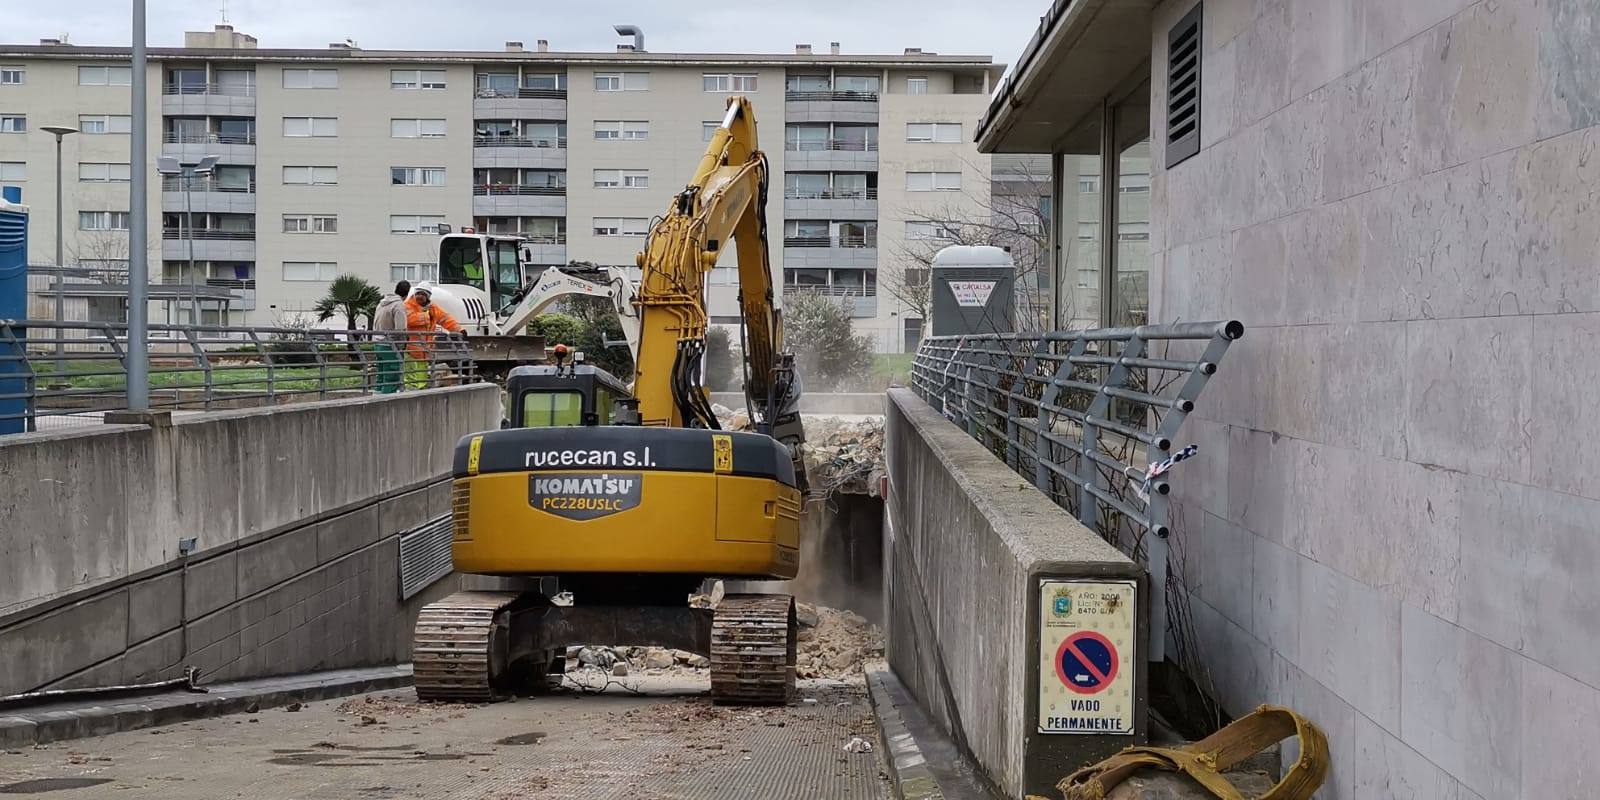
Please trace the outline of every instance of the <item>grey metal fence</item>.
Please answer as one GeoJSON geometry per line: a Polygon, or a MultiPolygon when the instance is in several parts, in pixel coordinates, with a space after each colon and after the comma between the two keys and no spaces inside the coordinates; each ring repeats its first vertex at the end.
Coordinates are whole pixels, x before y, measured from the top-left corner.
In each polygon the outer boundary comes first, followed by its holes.
{"type": "MultiPolygon", "coordinates": [[[[924,339],[912,364],[912,390],[1084,522],[1147,564],[1154,587],[1167,586],[1167,539],[1171,532],[1169,468],[1188,451],[1175,448],[1180,427],[1232,342],[1244,334],[1241,322],[1225,321],[1066,331],[933,337],[924,339]]],[[[1165,603],[1152,603],[1150,658],[1164,658],[1165,603]]]]}
{"type": "MultiPolygon", "coordinates": [[[[149,354],[150,408],[199,411],[392,392],[477,381],[476,368],[465,340],[448,333],[405,333],[287,328],[152,324],[145,346],[149,354]]],[[[128,328],[123,323],[0,319],[0,433],[93,422],[107,412],[126,408],[128,328]]]]}

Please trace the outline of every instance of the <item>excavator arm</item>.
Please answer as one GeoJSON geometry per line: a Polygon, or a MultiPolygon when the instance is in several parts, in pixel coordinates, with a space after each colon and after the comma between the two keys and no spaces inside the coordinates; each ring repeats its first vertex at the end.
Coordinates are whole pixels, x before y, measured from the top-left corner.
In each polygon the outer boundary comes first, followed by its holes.
{"type": "Polygon", "coordinates": [[[499,314],[493,321],[493,335],[511,335],[520,331],[536,317],[561,298],[573,296],[604,297],[612,302],[631,353],[637,360],[640,340],[640,317],[634,306],[635,290],[627,275],[616,267],[605,268],[605,280],[591,280],[558,267],[548,267],[512,300],[516,303],[509,311],[499,314]]]}
{"type": "Polygon", "coordinates": [[[746,397],[756,429],[796,448],[803,438],[797,411],[800,385],[793,368],[793,356],[783,350],[781,318],[771,271],[765,211],[770,173],[766,156],[757,146],[756,124],[749,99],[737,95],[729,98],[727,112],[685,189],[675,196],[664,216],[656,222],[637,261],[644,274],[638,298],[641,328],[635,387],[643,425],[718,428],[700,377],[708,319],[705,300],[706,275],[732,243],[737,258],[746,397]]]}

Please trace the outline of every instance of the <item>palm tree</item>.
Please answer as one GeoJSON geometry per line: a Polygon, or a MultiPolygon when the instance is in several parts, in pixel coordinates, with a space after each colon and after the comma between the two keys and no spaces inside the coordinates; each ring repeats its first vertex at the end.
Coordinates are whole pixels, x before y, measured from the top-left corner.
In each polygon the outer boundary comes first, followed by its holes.
{"type": "Polygon", "coordinates": [[[383,296],[382,290],[355,274],[345,274],[339,276],[330,283],[327,295],[318,301],[314,309],[319,322],[328,320],[336,314],[342,313],[347,319],[347,330],[356,330],[356,320],[358,316],[366,316],[368,329],[373,327],[375,311],[383,296]]]}

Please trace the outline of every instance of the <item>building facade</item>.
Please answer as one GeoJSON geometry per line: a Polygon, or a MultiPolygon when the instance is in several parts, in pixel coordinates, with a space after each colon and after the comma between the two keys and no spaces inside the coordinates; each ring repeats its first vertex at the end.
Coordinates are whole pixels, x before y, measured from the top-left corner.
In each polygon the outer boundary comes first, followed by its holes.
{"type": "Polygon", "coordinates": [[[1600,720],[1599,468],[1589,443],[1600,431],[1590,398],[1600,381],[1599,213],[1592,199],[1600,182],[1600,8],[1590,1],[1117,0],[1113,3],[1054,2],[1032,44],[979,127],[985,152],[1051,152],[1067,177],[1056,184],[1063,220],[1148,224],[1148,283],[1128,280],[1135,252],[1076,254],[1073,236],[1056,240],[1057,325],[1133,321],[1126,310],[1146,306],[1153,322],[1242,319],[1247,329],[1182,430],[1200,450],[1174,491],[1183,587],[1204,659],[1226,709],[1237,716],[1264,702],[1294,706],[1328,733],[1334,765],[1319,797],[1488,799],[1595,797],[1596,766],[1565,752],[1600,720]],[[1150,174],[1145,206],[1074,190],[1089,174],[1150,174]],[[1110,300],[1077,301],[1108,287],[1110,300]],[[1070,211],[1073,196],[1096,210],[1070,211]]]}
{"type": "MultiPolygon", "coordinates": [[[[859,331],[884,351],[900,350],[915,311],[878,289],[920,229],[906,221],[952,204],[982,206],[989,198],[989,169],[972,144],[972,126],[1002,68],[986,57],[946,56],[910,50],[899,56],[855,56],[798,45],[793,55],[669,54],[619,47],[616,53],[560,53],[510,42],[498,52],[371,52],[343,43],[321,50],[264,50],[251,38],[220,25],[215,31],[189,34],[184,48],[150,50],[149,135],[161,154],[192,164],[214,155],[219,163],[208,176],[151,178],[152,279],[231,289],[228,321],[269,324],[309,310],[334,276],[350,272],[381,285],[433,275],[439,224],[527,236],[541,265],[583,261],[631,267],[649,226],[693,169],[731,93],[753,99],[773,175],[767,206],[773,270],[785,286],[809,287],[851,299],[859,331]],[[195,236],[183,235],[190,213],[195,236]]],[[[35,211],[34,263],[53,261],[55,139],[43,126],[76,127],[63,141],[65,262],[112,268],[127,261],[129,70],[127,50],[48,43],[0,47],[0,183],[23,185],[35,211]]],[[[737,322],[732,250],[711,276],[711,313],[718,323],[737,322]]],[[[213,297],[204,316],[218,319],[222,307],[213,297]]]]}

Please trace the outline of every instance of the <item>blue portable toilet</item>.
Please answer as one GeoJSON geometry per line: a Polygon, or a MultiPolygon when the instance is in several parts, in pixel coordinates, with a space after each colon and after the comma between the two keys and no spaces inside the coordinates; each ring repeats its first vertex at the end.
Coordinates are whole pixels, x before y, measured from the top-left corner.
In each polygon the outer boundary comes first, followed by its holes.
{"type": "MultiPolygon", "coordinates": [[[[0,187],[0,320],[26,318],[27,296],[27,236],[28,208],[21,203],[21,187],[0,187]]],[[[22,345],[0,340],[0,435],[23,432],[26,428],[26,397],[28,368],[23,358],[22,345]]]]}

